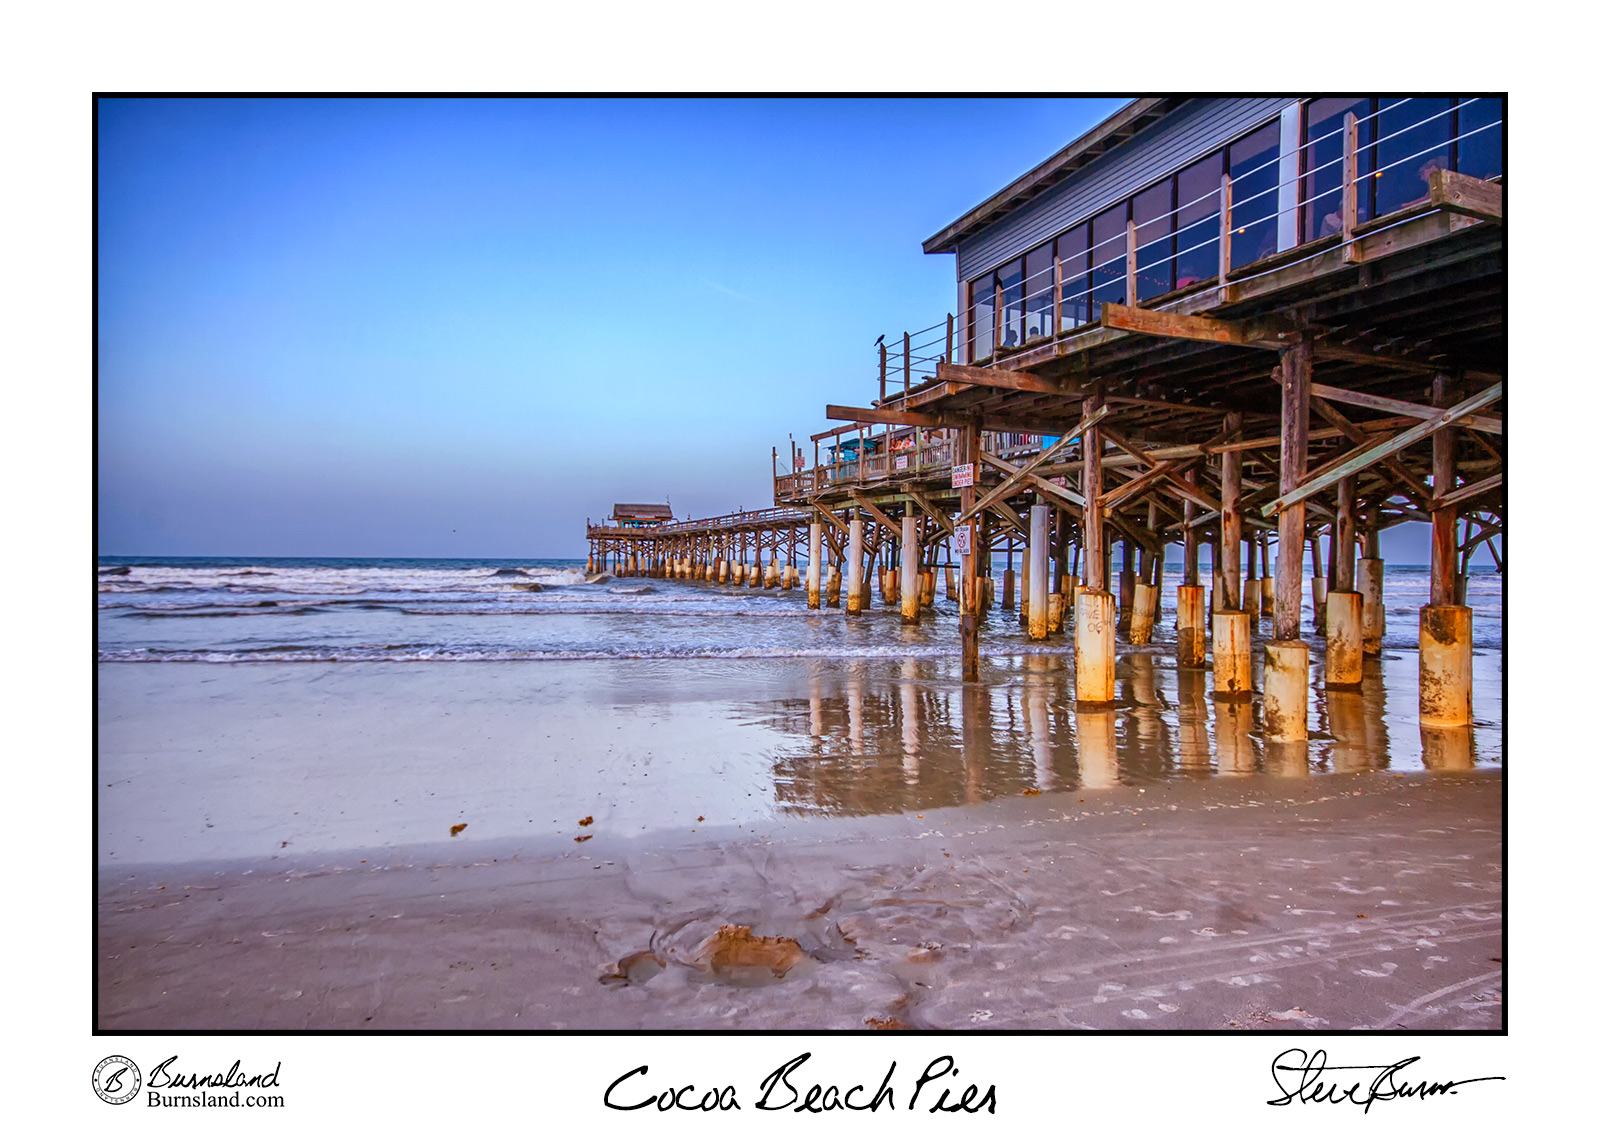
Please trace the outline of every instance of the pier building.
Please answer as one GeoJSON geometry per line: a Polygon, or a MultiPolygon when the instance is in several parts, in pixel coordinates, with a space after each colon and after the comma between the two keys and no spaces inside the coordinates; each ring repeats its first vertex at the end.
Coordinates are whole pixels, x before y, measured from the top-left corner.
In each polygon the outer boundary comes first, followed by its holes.
{"type": "Polygon", "coordinates": [[[1460,97],[1138,98],[924,241],[924,253],[954,256],[954,310],[920,330],[884,336],[859,404],[827,404],[834,428],[812,435],[810,455],[791,441],[787,468],[774,447],[774,506],[768,511],[644,528],[591,527],[592,565],[780,587],[797,581],[797,559],[806,559],[808,603],[859,613],[870,605],[870,575],[908,623],[932,600],[942,560],[948,598],[959,605],[964,676],[978,675],[980,613],[992,600],[1023,615],[1032,639],[1072,631],[1076,707],[1090,711],[1110,705],[1117,643],[1146,644],[1161,612],[1164,554],[1181,546],[1185,570],[1176,594],[1178,665],[1211,673],[1218,698],[1261,694],[1268,741],[1305,740],[1310,661],[1304,631],[1326,636],[1326,689],[1355,692],[1386,631],[1381,535],[1400,522],[1423,521],[1433,530],[1429,600],[1419,613],[1420,715],[1425,730],[1456,730],[1471,724],[1471,613],[1464,604],[1469,560],[1481,546],[1501,565],[1505,524],[1503,399],[1506,375],[1503,97],[1460,97]],[[1209,593],[1199,586],[1199,554],[1208,551],[1215,581],[1209,593]],[[1252,685],[1252,651],[1264,649],[1264,685],[1252,685]],[[1310,601],[1301,577],[1310,554],[1310,601]]]}

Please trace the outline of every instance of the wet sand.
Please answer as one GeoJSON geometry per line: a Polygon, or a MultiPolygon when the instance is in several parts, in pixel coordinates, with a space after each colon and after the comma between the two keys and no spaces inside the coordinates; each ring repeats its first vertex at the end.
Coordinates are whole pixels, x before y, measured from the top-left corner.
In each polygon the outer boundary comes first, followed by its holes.
{"type": "Polygon", "coordinates": [[[1123,706],[1107,714],[1075,714],[1059,663],[1034,656],[995,666],[982,686],[962,687],[943,663],[566,662],[460,666],[126,666],[100,669],[98,1020],[103,1029],[922,1029],[1500,1029],[1502,807],[1497,724],[1428,748],[1406,716],[1405,655],[1363,694],[1313,701],[1313,742],[1271,750],[1255,736],[1257,705],[1229,706],[1155,656],[1119,661],[1123,706]],[[713,967],[702,947],[725,924],[796,941],[802,954],[780,979],[760,966],[713,967]]]}
{"type": "Polygon", "coordinates": [[[104,1029],[866,1029],[882,1025],[929,1029],[1497,1029],[1502,1025],[1500,773],[1227,779],[1153,783],[1141,791],[1009,798],[978,807],[687,837],[678,832],[539,853],[518,842],[467,843],[233,872],[192,864],[102,883],[99,900],[99,1020],[104,1029]],[[781,979],[758,967],[719,973],[695,962],[704,941],[727,923],[796,940],[805,954],[781,979]]]}

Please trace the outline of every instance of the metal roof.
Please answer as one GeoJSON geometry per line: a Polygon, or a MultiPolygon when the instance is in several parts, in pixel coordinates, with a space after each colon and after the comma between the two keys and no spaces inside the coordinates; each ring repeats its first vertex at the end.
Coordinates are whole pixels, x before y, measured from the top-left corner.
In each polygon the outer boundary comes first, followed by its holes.
{"type": "Polygon", "coordinates": [[[618,503],[614,505],[613,519],[637,518],[672,519],[672,511],[670,505],[660,504],[638,504],[618,503]]]}

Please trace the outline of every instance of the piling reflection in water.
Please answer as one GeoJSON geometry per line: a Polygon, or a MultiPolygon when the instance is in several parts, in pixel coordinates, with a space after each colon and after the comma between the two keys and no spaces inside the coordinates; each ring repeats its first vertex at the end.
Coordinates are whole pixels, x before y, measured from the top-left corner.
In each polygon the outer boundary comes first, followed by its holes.
{"type": "Polygon", "coordinates": [[[1179,773],[1187,775],[1207,775],[1212,769],[1209,718],[1206,695],[1206,675],[1202,669],[1181,669],[1177,670],[1178,702],[1178,754],[1176,768],[1179,773]]]}
{"type": "Polygon", "coordinates": [[[1471,725],[1443,727],[1426,726],[1421,728],[1422,760],[1425,767],[1432,771],[1469,771],[1475,767],[1474,742],[1474,731],[1471,725]]]}
{"type": "Polygon", "coordinates": [[[1314,676],[1308,741],[1270,745],[1262,739],[1259,697],[1217,697],[1210,670],[1178,669],[1175,657],[1152,650],[1125,653],[1116,665],[1117,693],[1111,708],[1077,708],[1070,652],[1029,653],[991,662],[979,682],[961,682],[959,662],[942,655],[881,660],[814,660],[798,685],[806,698],[744,706],[752,722],[777,732],[781,738],[771,766],[777,810],[785,814],[857,815],[974,804],[1005,796],[1112,788],[1165,779],[1258,775],[1298,780],[1317,774],[1390,770],[1464,771],[1500,765],[1498,728],[1420,728],[1414,716],[1395,712],[1415,704],[1414,671],[1401,660],[1370,659],[1358,690],[1325,690],[1314,676]]]}

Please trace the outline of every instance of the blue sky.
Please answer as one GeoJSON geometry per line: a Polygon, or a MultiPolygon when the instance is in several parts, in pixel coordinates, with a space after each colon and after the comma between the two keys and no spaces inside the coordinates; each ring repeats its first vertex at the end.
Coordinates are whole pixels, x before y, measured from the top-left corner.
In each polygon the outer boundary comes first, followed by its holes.
{"type": "MultiPolygon", "coordinates": [[[[580,557],[585,517],[605,516],[614,500],[671,501],[677,513],[703,515],[771,504],[771,447],[825,428],[825,402],[867,403],[876,391],[875,337],[934,324],[953,308],[954,256],[923,256],[920,241],[1115,110],[1121,99],[741,100],[128,100],[99,102],[98,535],[101,554],[580,557]]],[[[1412,537],[1392,535],[1387,557],[1412,537]]]]}

